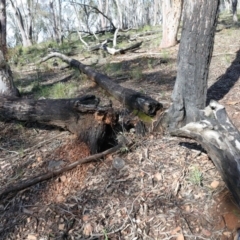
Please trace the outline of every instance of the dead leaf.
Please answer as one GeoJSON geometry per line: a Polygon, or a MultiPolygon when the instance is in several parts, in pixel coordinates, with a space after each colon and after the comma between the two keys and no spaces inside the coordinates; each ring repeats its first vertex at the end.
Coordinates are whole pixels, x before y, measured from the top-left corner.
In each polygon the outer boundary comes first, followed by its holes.
{"type": "Polygon", "coordinates": [[[61,231],[63,231],[64,230],[64,226],[66,225],[63,224],[59,224],[58,230],[59,229],[61,231]]]}
{"type": "Polygon", "coordinates": [[[238,101],[228,101],[227,104],[230,105],[234,105],[238,104],[238,101]]]}
{"type": "Polygon", "coordinates": [[[171,234],[174,235],[175,235],[179,232],[182,232],[182,230],[180,226],[178,226],[178,227],[173,230],[172,230],[171,234]]]}
{"type": "Polygon", "coordinates": [[[63,182],[65,182],[67,178],[64,174],[63,176],[60,177],[60,181],[63,182]]]}
{"type": "Polygon", "coordinates": [[[217,188],[219,185],[219,181],[215,180],[209,185],[214,189],[217,188]]]}
{"type": "Polygon", "coordinates": [[[208,230],[203,228],[202,231],[203,235],[204,235],[208,237],[209,237],[213,234],[208,230]]]}
{"type": "Polygon", "coordinates": [[[85,222],[89,221],[89,219],[90,217],[87,213],[85,216],[84,214],[82,218],[83,222],[85,222]]]}
{"type": "Polygon", "coordinates": [[[162,179],[162,177],[161,172],[160,174],[159,172],[155,174],[154,177],[156,181],[161,181],[162,179]]]}
{"type": "Polygon", "coordinates": [[[179,235],[176,237],[176,240],[184,240],[184,236],[181,232],[181,234],[177,234],[179,235]]]}
{"type": "Polygon", "coordinates": [[[90,236],[92,233],[93,229],[90,223],[88,223],[84,226],[83,233],[85,236],[90,236]]]}
{"type": "Polygon", "coordinates": [[[27,239],[28,240],[37,240],[37,236],[33,234],[28,234],[27,239]]]}

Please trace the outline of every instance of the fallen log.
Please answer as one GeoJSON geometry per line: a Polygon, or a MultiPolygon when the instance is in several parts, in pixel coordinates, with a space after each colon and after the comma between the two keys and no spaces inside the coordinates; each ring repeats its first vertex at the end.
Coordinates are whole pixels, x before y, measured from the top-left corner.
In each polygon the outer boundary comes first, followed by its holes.
{"type": "Polygon", "coordinates": [[[78,166],[82,164],[87,163],[98,160],[109,154],[111,154],[119,150],[123,145],[124,144],[120,143],[119,144],[109,149],[102,152],[76,161],[61,168],[38,175],[30,179],[24,180],[22,182],[12,185],[8,186],[3,189],[0,190],[0,200],[8,194],[23,190],[36,184],[52,178],[61,174],[65,172],[73,169],[78,166]]]}
{"type": "Polygon", "coordinates": [[[215,165],[226,185],[231,192],[239,207],[240,207],[240,134],[237,128],[233,124],[229,118],[224,107],[215,101],[211,101],[208,107],[203,111],[202,120],[198,122],[192,122],[179,129],[172,132],[172,135],[184,137],[188,137],[194,139],[201,144],[204,149],[205,149],[215,165]]]}
{"type": "Polygon", "coordinates": [[[118,116],[110,106],[99,106],[99,102],[100,100],[93,95],[89,95],[74,99],[45,99],[39,100],[19,98],[13,98],[0,96],[0,115],[3,120],[17,120],[31,122],[38,122],[44,124],[56,126],[68,130],[76,135],[89,146],[91,153],[95,153],[102,149],[106,143],[108,138],[111,133],[109,133],[114,125],[118,122],[118,116]]]}
{"type": "Polygon", "coordinates": [[[135,91],[131,89],[125,88],[117,84],[110,78],[106,75],[99,73],[95,71],[91,68],[74,59],[72,59],[60,53],[55,52],[50,54],[37,63],[41,63],[49,59],[54,57],[58,57],[71,66],[78,69],[85,74],[92,80],[98,84],[101,87],[106,90],[109,94],[113,96],[125,106],[132,110],[137,110],[145,113],[150,116],[155,116],[158,110],[163,109],[163,105],[150,97],[144,94],[135,91]]]}

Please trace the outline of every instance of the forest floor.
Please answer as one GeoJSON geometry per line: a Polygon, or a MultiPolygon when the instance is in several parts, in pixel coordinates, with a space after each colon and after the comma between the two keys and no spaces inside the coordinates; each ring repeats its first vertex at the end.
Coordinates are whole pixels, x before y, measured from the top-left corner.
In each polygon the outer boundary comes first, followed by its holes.
{"type": "MultiPolygon", "coordinates": [[[[116,154],[109,155],[100,161],[82,165],[59,176],[8,196],[0,201],[0,239],[26,239],[31,240],[64,239],[118,239],[135,240],[139,239],[180,240],[204,239],[221,240],[234,239],[237,230],[240,226],[240,212],[211,160],[198,143],[189,139],[173,137],[165,134],[150,131],[145,137],[136,136],[133,132],[122,133],[135,144],[131,148],[116,154]],[[116,156],[122,158],[124,167],[119,170],[115,168],[113,163],[116,156]]],[[[31,123],[22,123],[14,122],[0,122],[0,187],[4,188],[10,185],[83,158],[90,155],[88,148],[70,133],[54,128],[31,123]]],[[[152,38],[148,37],[143,47],[134,53],[128,53],[123,55],[102,57],[93,68],[111,76],[113,80],[126,87],[143,92],[162,103],[168,107],[175,80],[178,46],[162,51],[151,45],[152,38]]],[[[216,34],[213,56],[210,68],[208,98],[217,100],[226,107],[229,116],[240,131],[240,50],[239,27],[226,28],[223,23],[216,34]]],[[[23,97],[31,97],[33,90],[44,89],[34,86],[30,92],[28,85],[41,75],[40,86],[51,86],[60,82],[66,84],[76,78],[76,70],[66,69],[62,70],[58,67],[42,71],[31,69],[30,65],[25,65],[20,69],[12,69],[19,88],[25,91],[23,97]]],[[[75,97],[91,93],[101,98],[103,103],[112,100],[114,108],[125,109],[122,105],[110,97],[101,89],[81,75],[79,76],[75,97]]],[[[77,55],[72,57],[83,62],[89,64],[94,60],[77,55]]]]}

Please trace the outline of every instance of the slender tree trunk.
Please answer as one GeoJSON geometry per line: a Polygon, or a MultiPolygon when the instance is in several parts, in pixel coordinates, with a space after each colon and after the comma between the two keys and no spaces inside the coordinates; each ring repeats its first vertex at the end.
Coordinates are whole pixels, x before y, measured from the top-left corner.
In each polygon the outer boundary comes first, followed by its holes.
{"type": "Polygon", "coordinates": [[[4,56],[6,56],[7,51],[6,38],[6,0],[1,0],[0,3],[0,45],[4,56]]]}
{"type": "Polygon", "coordinates": [[[5,57],[7,53],[6,38],[6,0],[1,0],[0,3],[0,95],[15,96],[20,96],[18,89],[15,86],[13,80],[12,73],[8,64],[5,57]]]}
{"type": "Polygon", "coordinates": [[[179,26],[180,23],[182,10],[183,0],[162,0],[162,13],[163,17],[162,30],[162,38],[160,46],[160,49],[165,48],[167,48],[173,46],[177,44],[177,37],[179,26]]]}
{"type": "Polygon", "coordinates": [[[118,21],[118,27],[119,29],[123,29],[123,19],[121,10],[120,5],[118,0],[114,0],[115,3],[117,8],[118,14],[118,19],[119,23],[118,21]]]}
{"type": "Polygon", "coordinates": [[[232,0],[232,8],[233,20],[236,24],[238,21],[237,12],[237,8],[238,0],[232,0]]]}
{"type": "Polygon", "coordinates": [[[208,0],[184,0],[184,11],[183,28],[180,45],[178,56],[178,62],[177,77],[172,96],[173,103],[167,114],[167,125],[170,129],[174,129],[184,125],[189,122],[195,121],[199,119],[199,109],[203,109],[206,103],[207,85],[207,81],[214,40],[215,31],[217,23],[217,15],[219,3],[219,0],[210,1],[208,0]]]}
{"type": "Polygon", "coordinates": [[[31,39],[29,37],[27,31],[27,29],[25,29],[24,23],[21,12],[20,12],[19,8],[17,8],[14,4],[12,0],[10,0],[11,6],[12,4],[12,9],[13,9],[15,14],[18,26],[21,34],[23,45],[23,46],[27,47],[32,45],[31,39]]]}

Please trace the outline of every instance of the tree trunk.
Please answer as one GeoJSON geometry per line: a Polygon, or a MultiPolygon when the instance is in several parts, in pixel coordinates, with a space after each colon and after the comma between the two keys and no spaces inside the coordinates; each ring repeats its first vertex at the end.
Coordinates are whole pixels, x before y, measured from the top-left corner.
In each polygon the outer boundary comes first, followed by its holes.
{"type": "Polygon", "coordinates": [[[0,44],[3,55],[4,56],[6,56],[7,51],[6,36],[6,0],[1,0],[0,3],[0,44]]]}
{"type": "Polygon", "coordinates": [[[238,0],[232,0],[232,8],[233,20],[236,24],[238,22],[237,9],[238,0]]]}
{"type": "Polygon", "coordinates": [[[89,146],[92,153],[96,153],[97,152],[105,147],[109,137],[111,136],[113,130],[111,126],[113,126],[118,122],[118,117],[111,107],[102,107],[98,106],[99,100],[94,96],[83,96],[85,97],[74,99],[58,99],[54,100],[50,99],[39,100],[15,98],[4,97],[0,97],[0,115],[3,120],[16,120],[32,122],[37,122],[62,128],[68,130],[76,135],[89,146]]]}
{"type": "Polygon", "coordinates": [[[17,23],[21,34],[23,46],[26,47],[31,46],[32,44],[31,40],[28,35],[28,30],[26,29],[25,28],[21,12],[20,12],[19,8],[17,8],[14,4],[12,0],[10,0],[10,2],[14,11],[16,18],[17,23]]]}
{"type": "Polygon", "coordinates": [[[49,58],[58,57],[71,66],[78,69],[85,74],[92,80],[96,82],[99,86],[106,90],[109,94],[113,96],[125,106],[130,108],[131,110],[135,109],[144,113],[150,116],[154,116],[158,110],[162,109],[164,107],[160,103],[148,96],[139,92],[123,87],[115,83],[107,76],[103,74],[99,73],[95,71],[89,67],[74,59],[69,58],[63,54],[57,53],[51,53],[46,57],[39,62],[40,63],[45,61],[49,59],[49,58]]]}
{"type": "Polygon", "coordinates": [[[217,0],[212,1],[204,0],[184,0],[184,13],[183,28],[180,45],[178,56],[177,76],[176,81],[172,95],[173,102],[164,119],[165,127],[172,129],[174,129],[184,125],[192,121],[196,121],[200,118],[198,109],[203,109],[206,103],[207,81],[209,68],[213,47],[215,31],[217,23],[217,16],[219,1],[217,0]]]}
{"type": "Polygon", "coordinates": [[[180,23],[182,10],[183,0],[163,0],[162,3],[162,13],[163,17],[162,30],[162,38],[160,46],[160,49],[169,47],[174,46],[177,44],[177,37],[179,26],[180,23]]]}

